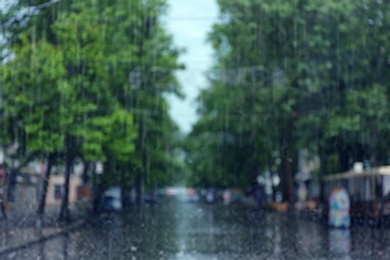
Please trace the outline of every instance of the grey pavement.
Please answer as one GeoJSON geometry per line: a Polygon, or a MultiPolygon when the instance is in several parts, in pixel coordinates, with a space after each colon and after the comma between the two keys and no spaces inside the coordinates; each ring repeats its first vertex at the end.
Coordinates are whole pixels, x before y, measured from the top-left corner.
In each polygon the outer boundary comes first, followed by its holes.
{"type": "Polygon", "coordinates": [[[30,245],[53,237],[67,231],[68,229],[81,224],[82,222],[82,216],[73,212],[73,221],[65,225],[61,225],[57,222],[58,212],[58,207],[47,207],[42,228],[36,228],[36,224],[37,216],[34,210],[30,208],[18,209],[13,209],[7,210],[7,219],[1,218],[0,221],[0,255],[10,251],[14,251],[21,247],[25,247],[30,245]]]}

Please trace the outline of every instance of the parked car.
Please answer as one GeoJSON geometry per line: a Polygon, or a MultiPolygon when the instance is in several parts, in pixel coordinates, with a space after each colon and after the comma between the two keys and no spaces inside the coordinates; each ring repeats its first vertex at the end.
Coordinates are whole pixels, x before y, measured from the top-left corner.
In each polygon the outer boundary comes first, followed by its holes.
{"type": "Polygon", "coordinates": [[[118,211],[122,209],[121,192],[120,188],[116,187],[112,187],[105,192],[104,193],[101,199],[100,205],[100,209],[103,211],[118,211]]]}
{"type": "Polygon", "coordinates": [[[121,205],[119,200],[111,196],[103,196],[101,200],[100,206],[100,210],[103,211],[118,211],[121,209],[121,205]]]}
{"type": "Polygon", "coordinates": [[[206,195],[205,199],[206,203],[214,203],[216,200],[216,194],[215,190],[211,189],[209,189],[206,194],[206,195]]]}
{"type": "Polygon", "coordinates": [[[159,202],[157,194],[151,193],[153,194],[148,194],[144,196],[144,202],[150,204],[158,204],[159,202]]]}

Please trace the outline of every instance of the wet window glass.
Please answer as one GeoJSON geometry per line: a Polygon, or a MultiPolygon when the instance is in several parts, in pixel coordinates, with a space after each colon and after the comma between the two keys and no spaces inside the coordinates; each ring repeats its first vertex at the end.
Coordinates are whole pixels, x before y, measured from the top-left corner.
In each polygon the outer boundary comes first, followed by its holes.
{"type": "Polygon", "coordinates": [[[385,0],[120,0],[0,0],[0,259],[352,259],[389,259],[390,251],[387,241],[390,222],[390,55],[390,3],[385,0]]]}

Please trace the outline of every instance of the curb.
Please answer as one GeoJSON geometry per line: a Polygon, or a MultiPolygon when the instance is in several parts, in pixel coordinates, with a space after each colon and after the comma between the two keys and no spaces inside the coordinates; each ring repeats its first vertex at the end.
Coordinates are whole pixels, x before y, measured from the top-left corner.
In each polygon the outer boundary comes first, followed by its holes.
{"type": "Polygon", "coordinates": [[[27,248],[31,246],[57,237],[67,233],[73,231],[78,228],[82,227],[86,224],[86,220],[80,220],[75,223],[70,225],[55,233],[37,238],[19,245],[13,246],[11,246],[2,250],[0,250],[0,256],[5,254],[12,253],[12,252],[27,248]]]}

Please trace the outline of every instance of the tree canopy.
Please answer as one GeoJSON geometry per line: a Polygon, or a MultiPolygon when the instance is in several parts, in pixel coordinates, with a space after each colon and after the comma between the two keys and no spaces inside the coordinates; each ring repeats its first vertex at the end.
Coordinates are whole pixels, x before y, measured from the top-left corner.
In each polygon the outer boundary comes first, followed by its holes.
{"type": "Polygon", "coordinates": [[[177,140],[179,130],[168,114],[167,94],[183,96],[174,75],[175,70],[184,68],[178,61],[181,50],[174,45],[171,37],[159,21],[167,8],[164,0],[132,1],[119,0],[115,1],[63,1],[53,2],[20,0],[11,8],[1,14],[3,25],[2,63],[0,67],[2,102],[1,120],[4,130],[0,144],[5,147],[13,143],[19,143],[19,158],[25,157],[27,152],[37,152],[39,160],[55,153],[65,165],[67,180],[71,172],[71,168],[76,158],[81,158],[86,164],[99,161],[104,162],[103,185],[118,185],[127,188],[134,184],[134,176],[140,176],[142,186],[153,187],[174,181],[172,171],[182,166],[172,154],[179,144],[177,140]]]}
{"type": "Polygon", "coordinates": [[[267,170],[279,172],[282,178],[281,187],[287,200],[291,196],[292,176],[298,170],[297,158],[298,150],[304,148],[321,157],[321,172],[326,174],[348,170],[355,161],[369,160],[372,165],[387,164],[390,150],[384,145],[389,138],[389,76],[386,72],[389,68],[389,22],[383,18],[389,15],[390,7],[380,1],[337,1],[299,0],[291,1],[219,0],[220,16],[209,35],[209,41],[214,48],[215,64],[209,71],[209,88],[202,91],[198,99],[198,110],[200,117],[190,136],[193,143],[191,157],[193,161],[194,182],[203,185],[246,186],[256,176],[267,170]],[[223,184],[217,181],[223,179],[223,184]]]}

